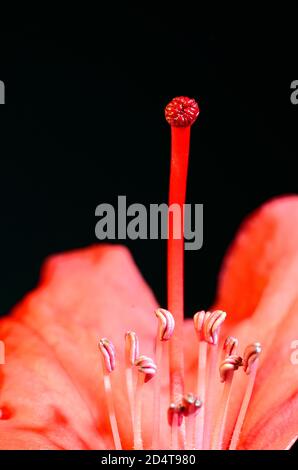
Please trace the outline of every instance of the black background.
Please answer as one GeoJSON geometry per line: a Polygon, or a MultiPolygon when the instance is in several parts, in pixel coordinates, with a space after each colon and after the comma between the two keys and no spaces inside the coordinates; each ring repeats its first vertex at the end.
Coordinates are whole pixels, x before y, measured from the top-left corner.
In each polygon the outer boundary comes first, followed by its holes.
{"type": "MultiPolygon", "coordinates": [[[[209,305],[214,297],[217,273],[224,253],[243,217],[263,202],[276,195],[297,192],[297,131],[298,107],[290,103],[290,83],[297,78],[297,30],[293,10],[273,18],[268,14],[261,19],[255,14],[249,20],[245,11],[229,22],[192,11],[169,10],[163,13],[140,7],[121,9],[115,6],[114,11],[99,11],[94,19],[92,12],[75,24],[71,19],[46,26],[43,18],[24,22],[21,26],[2,29],[0,51],[0,78],[6,84],[6,104],[0,108],[1,276],[0,313],[5,314],[37,281],[41,264],[47,255],[95,243],[95,207],[102,202],[116,204],[117,195],[126,195],[128,203],[139,202],[144,204],[166,202],[168,187],[170,129],[164,119],[163,108],[176,95],[188,95],[199,100],[201,114],[192,131],[188,202],[204,204],[204,245],[201,251],[186,253],[186,315],[209,305]]],[[[143,274],[154,290],[161,304],[165,306],[165,241],[127,241],[143,274]]]]}

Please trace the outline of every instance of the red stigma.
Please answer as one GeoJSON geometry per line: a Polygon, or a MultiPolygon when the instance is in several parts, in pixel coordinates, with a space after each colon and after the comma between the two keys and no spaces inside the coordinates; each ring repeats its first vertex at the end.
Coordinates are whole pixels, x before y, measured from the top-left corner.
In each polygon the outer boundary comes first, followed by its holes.
{"type": "Polygon", "coordinates": [[[186,97],[181,96],[175,98],[166,106],[165,111],[165,116],[167,121],[171,126],[178,127],[186,127],[192,125],[198,117],[200,111],[197,102],[193,99],[186,97]]]}

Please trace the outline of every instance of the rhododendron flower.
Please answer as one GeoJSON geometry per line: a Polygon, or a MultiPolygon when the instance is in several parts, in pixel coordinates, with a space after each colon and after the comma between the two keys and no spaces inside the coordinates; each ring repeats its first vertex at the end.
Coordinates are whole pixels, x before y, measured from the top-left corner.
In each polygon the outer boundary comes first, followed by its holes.
{"type": "Polygon", "coordinates": [[[49,258],[44,265],[38,287],[26,296],[0,324],[0,339],[5,342],[6,364],[1,366],[0,427],[0,449],[151,449],[187,448],[192,449],[287,449],[295,442],[298,432],[298,368],[290,362],[291,344],[298,332],[298,196],[288,196],[271,201],[258,210],[242,226],[223,263],[214,308],[209,312],[199,310],[192,320],[180,320],[179,310],[183,285],[179,284],[182,271],[180,241],[169,239],[168,287],[171,292],[169,303],[174,309],[161,309],[125,247],[113,245],[97,245],[49,258]]]}

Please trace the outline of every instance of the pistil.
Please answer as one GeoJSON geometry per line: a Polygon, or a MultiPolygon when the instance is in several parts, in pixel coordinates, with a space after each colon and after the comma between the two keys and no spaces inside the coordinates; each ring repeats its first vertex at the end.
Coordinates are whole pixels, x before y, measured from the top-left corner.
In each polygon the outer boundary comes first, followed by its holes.
{"type": "Polygon", "coordinates": [[[174,227],[174,219],[169,216],[168,225],[168,257],[167,264],[168,304],[168,310],[173,314],[177,327],[170,343],[170,382],[171,402],[178,403],[181,399],[184,391],[183,342],[182,332],[183,328],[184,304],[184,219],[183,209],[185,203],[189,153],[190,135],[190,127],[196,119],[199,113],[199,109],[195,100],[184,97],[179,97],[172,100],[167,106],[165,110],[165,115],[166,119],[171,126],[171,165],[170,172],[169,205],[176,204],[180,209],[180,227],[174,227]],[[176,229],[180,229],[180,237],[175,238],[176,229]]]}

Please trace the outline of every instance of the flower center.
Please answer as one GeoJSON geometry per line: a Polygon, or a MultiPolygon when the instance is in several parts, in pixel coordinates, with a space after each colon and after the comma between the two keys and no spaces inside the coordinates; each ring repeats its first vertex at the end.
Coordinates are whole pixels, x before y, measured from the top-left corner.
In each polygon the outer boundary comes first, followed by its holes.
{"type": "MultiPolygon", "coordinates": [[[[144,449],[142,432],[145,427],[152,432],[151,449],[159,449],[165,445],[169,449],[236,449],[240,434],[253,390],[261,347],[259,343],[248,345],[243,354],[243,358],[237,355],[238,340],[230,336],[222,344],[219,332],[227,314],[220,310],[211,312],[199,311],[194,316],[194,326],[198,339],[198,356],[195,393],[185,393],[184,386],[183,332],[184,310],[184,223],[183,207],[185,203],[190,137],[190,128],[198,116],[199,108],[194,99],[179,97],[172,100],[165,109],[166,119],[171,126],[171,165],[170,172],[169,205],[175,204],[180,207],[182,216],[180,222],[180,238],[174,237],[174,221],[169,212],[168,229],[167,286],[168,290],[168,309],[157,309],[156,314],[158,322],[154,359],[139,354],[139,342],[136,332],[128,331],[125,337],[125,374],[133,434],[133,449],[144,449]],[[226,443],[227,420],[230,401],[233,391],[233,383],[234,373],[242,367],[248,378],[230,442],[226,443]],[[153,411],[149,424],[142,415],[144,392],[147,382],[152,379],[154,383],[152,398],[153,411]],[[169,400],[166,411],[161,398],[161,380],[166,375],[165,366],[170,370],[168,376],[169,400]],[[169,439],[166,444],[161,434],[164,424],[169,426],[169,439]],[[223,384],[220,399],[216,394],[221,380],[223,384]],[[160,422],[167,415],[169,424],[160,422]],[[165,365],[164,359],[169,355],[169,365],[165,365]],[[219,355],[219,344],[223,345],[219,355]]],[[[109,417],[115,448],[121,450],[121,443],[113,400],[110,376],[115,367],[115,351],[111,342],[104,337],[98,344],[102,356],[103,376],[109,417]]]]}

